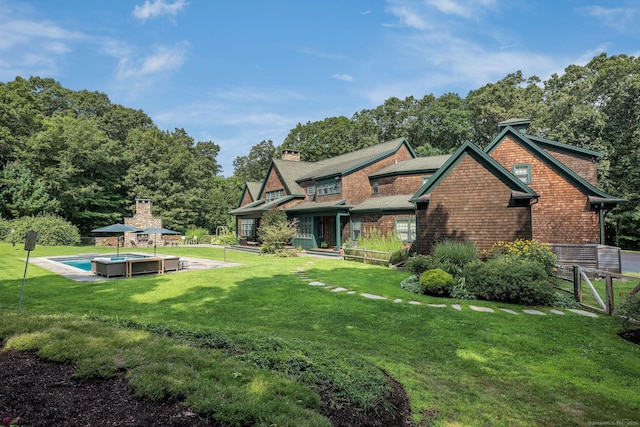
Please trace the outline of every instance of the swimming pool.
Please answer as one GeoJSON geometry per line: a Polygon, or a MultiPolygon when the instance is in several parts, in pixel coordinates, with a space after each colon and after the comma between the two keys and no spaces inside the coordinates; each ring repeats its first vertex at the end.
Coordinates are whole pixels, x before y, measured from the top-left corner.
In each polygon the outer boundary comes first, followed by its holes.
{"type": "Polygon", "coordinates": [[[148,257],[148,256],[136,254],[125,253],[118,256],[114,254],[98,255],[100,254],[83,255],[51,258],[49,260],[86,271],[92,271],[91,260],[97,257],[104,258],[108,258],[112,261],[130,259],[139,259],[148,257]]]}

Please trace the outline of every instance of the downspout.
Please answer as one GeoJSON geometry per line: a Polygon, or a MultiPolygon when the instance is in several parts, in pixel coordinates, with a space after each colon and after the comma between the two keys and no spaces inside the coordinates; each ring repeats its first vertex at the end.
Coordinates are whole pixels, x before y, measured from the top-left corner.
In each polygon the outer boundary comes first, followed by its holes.
{"type": "Polygon", "coordinates": [[[599,222],[600,240],[600,244],[604,245],[605,243],[604,228],[604,203],[600,202],[599,217],[599,222]]]}
{"type": "Polygon", "coordinates": [[[539,198],[535,198],[533,203],[530,203],[529,207],[530,211],[529,219],[530,223],[530,234],[531,232],[530,240],[533,240],[534,233],[533,226],[533,212],[532,207],[539,202],[539,198]]]}
{"type": "Polygon", "coordinates": [[[419,231],[418,214],[417,203],[413,201],[414,206],[414,210],[416,229],[415,238],[416,254],[419,254],[419,231]]]}

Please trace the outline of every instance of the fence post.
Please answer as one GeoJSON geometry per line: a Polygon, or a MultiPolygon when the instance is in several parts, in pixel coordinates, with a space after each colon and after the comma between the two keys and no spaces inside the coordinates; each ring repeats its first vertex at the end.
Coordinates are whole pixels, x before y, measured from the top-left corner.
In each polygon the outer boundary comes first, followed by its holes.
{"type": "Polygon", "coordinates": [[[573,268],[573,272],[574,292],[574,298],[576,302],[581,303],[582,303],[581,280],[580,267],[574,264],[573,268]]]}
{"type": "Polygon", "coordinates": [[[366,247],[363,251],[363,263],[366,264],[367,264],[367,252],[366,247]]]}
{"type": "Polygon", "coordinates": [[[608,315],[612,314],[614,310],[614,299],[613,288],[612,277],[610,274],[606,274],[606,310],[608,315]]]}

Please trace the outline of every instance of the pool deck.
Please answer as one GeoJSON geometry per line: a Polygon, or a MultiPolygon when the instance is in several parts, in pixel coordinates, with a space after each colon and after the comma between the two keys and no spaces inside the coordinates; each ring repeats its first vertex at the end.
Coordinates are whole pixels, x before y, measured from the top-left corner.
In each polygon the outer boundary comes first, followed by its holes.
{"type": "MultiPolygon", "coordinates": [[[[30,258],[29,263],[48,270],[78,282],[98,282],[102,281],[126,279],[126,276],[121,276],[108,278],[94,274],[94,273],[70,266],[51,260],[51,258],[62,258],[65,256],[55,256],[53,257],[40,257],[30,258]]],[[[240,266],[241,264],[198,258],[180,256],[180,261],[187,261],[188,265],[185,269],[172,272],[167,272],[164,274],[170,274],[226,267],[240,266]]],[[[150,253],[136,252],[126,252],[132,254],[150,256],[150,253]]],[[[96,257],[102,257],[109,256],[108,254],[90,254],[96,257]]],[[[157,254],[156,257],[169,256],[176,256],[172,255],[157,254]]],[[[76,254],[80,256],[84,256],[89,254],[76,254]]]]}

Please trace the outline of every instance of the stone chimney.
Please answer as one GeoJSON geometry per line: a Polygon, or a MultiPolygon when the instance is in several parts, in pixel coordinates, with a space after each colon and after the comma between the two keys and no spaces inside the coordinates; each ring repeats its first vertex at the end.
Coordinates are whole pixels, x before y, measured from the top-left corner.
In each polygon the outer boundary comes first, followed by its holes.
{"type": "Polygon", "coordinates": [[[295,161],[300,161],[300,152],[296,150],[295,150],[286,149],[282,151],[282,160],[295,161]]]}

